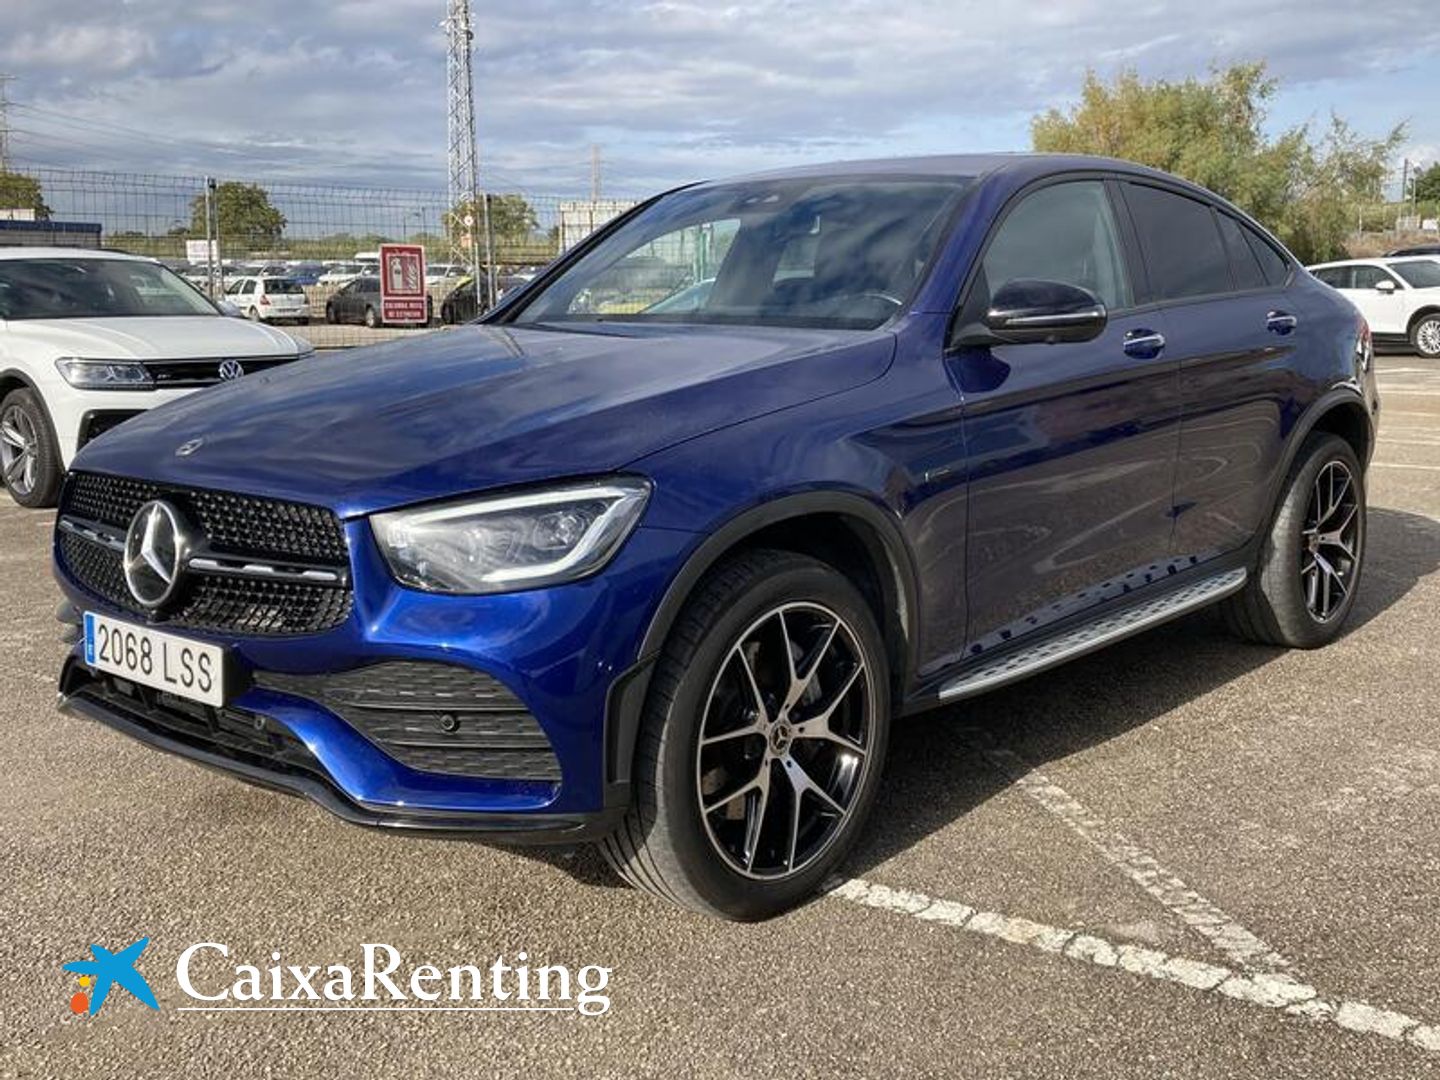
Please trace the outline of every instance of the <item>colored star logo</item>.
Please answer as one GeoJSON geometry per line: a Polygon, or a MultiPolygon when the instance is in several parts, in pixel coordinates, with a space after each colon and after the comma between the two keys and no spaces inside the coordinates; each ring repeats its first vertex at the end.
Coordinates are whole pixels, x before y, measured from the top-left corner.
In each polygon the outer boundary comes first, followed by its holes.
{"type": "Polygon", "coordinates": [[[158,1003],[147,981],[135,968],[135,964],[148,944],[148,938],[141,938],[116,954],[94,943],[89,947],[94,960],[69,962],[63,965],[63,970],[80,974],[79,984],[83,989],[72,995],[70,1002],[71,1011],[78,1014],[87,1012],[93,1016],[100,1010],[113,985],[119,985],[144,1004],[158,1011],[158,1003]]]}

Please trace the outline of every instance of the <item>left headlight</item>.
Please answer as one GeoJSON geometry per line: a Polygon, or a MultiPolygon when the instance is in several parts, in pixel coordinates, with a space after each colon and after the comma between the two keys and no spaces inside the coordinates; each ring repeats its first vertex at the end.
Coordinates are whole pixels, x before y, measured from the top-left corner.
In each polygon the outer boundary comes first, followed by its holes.
{"type": "Polygon", "coordinates": [[[101,389],[146,390],[153,388],[153,379],[145,365],[138,362],[101,360],[73,357],[61,357],[55,361],[55,366],[67,383],[79,389],[101,389]]]}
{"type": "Polygon", "coordinates": [[[602,481],[378,514],[371,517],[373,532],[392,571],[401,583],[425,591],[464,594],[487,594],[554,585],[587,576],[605,565],[637,523],[651,491],[649,482],[641,478],[621,477],[602,481]]]}

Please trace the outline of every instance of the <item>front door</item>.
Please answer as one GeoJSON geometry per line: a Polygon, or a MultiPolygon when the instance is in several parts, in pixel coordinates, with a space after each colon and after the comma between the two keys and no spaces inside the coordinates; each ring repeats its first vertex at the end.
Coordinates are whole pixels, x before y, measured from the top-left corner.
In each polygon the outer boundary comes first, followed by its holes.
{"type": "Polygon", "coordinates": [[[960,349],[948,359],[962,396],[967,460],[970,468],[966,586],[969,614],[965,655],[973,656],[1163,577],[1170,538],[1180,408],[1177,365],[1165,353],[1165,325],[1157,312],[1134,312],[1136,295],[1107,183],[1095,179],[1052,183],[1029,193],[1006,214],[989,243],[960,319],[983,312],[991,294],[1012,279],[1044,279],[1082,286],[1103,301],[1111,315],[1105,332],[1085,343],[1009,345],[960,349]]]}

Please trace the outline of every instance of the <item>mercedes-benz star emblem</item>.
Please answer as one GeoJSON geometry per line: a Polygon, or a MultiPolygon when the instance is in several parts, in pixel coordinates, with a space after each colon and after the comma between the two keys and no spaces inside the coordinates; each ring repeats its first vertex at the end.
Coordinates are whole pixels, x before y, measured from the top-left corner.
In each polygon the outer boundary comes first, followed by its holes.
{"type": "Polygon", "coordinates": [[[157,609],[175,594],[188,548],[188,539],[176,509],[164,500],[153,500],[141,506],[132,519],[126,535],[123,568],[125,580],[131,593],[140,604],[149,609],[157,609]]]}
{"type": "Polygon", "coordinates": [[[240,361],[233,359],[226,359],[219,364],[218,373],[220,379],[226,381],[238,379],[246,373],[240,361]]]}
{"type": "Polygon", "coordinates": [[[193,454],[200,448],[204,441],[203,437],[188,440],[176,448],[175,455],[179,457],[187,457],[193,454]]]}

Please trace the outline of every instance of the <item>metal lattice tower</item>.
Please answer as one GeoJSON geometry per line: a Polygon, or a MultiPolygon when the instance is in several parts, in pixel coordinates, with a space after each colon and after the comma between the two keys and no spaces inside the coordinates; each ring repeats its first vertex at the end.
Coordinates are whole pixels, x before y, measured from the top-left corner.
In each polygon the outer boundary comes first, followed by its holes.
{"type": "Polygon", "coordinates": [[[9,167],[9,138],[7,85],[15,76],[0,73],[0,172],[7,171],[9,167]]]}
{"type": "Polygon", "coordinates": [[[451,262],[464,262],[470,266],[478,287],[480,279],[480,243],[486,246],[486,275],[493,295],[494,266],[489,247],[488,200],[481,206],[479,199],[478,155],[476,145],[472,58],[473,37],[470,0],[447,0],[447,16],[442,26],[447,35],[448,195],[450,212],[454,214],[464,207],[461,220],[450,222],[451,262]],[[477,220],[477,209],[484,220],[477,220]]]}

